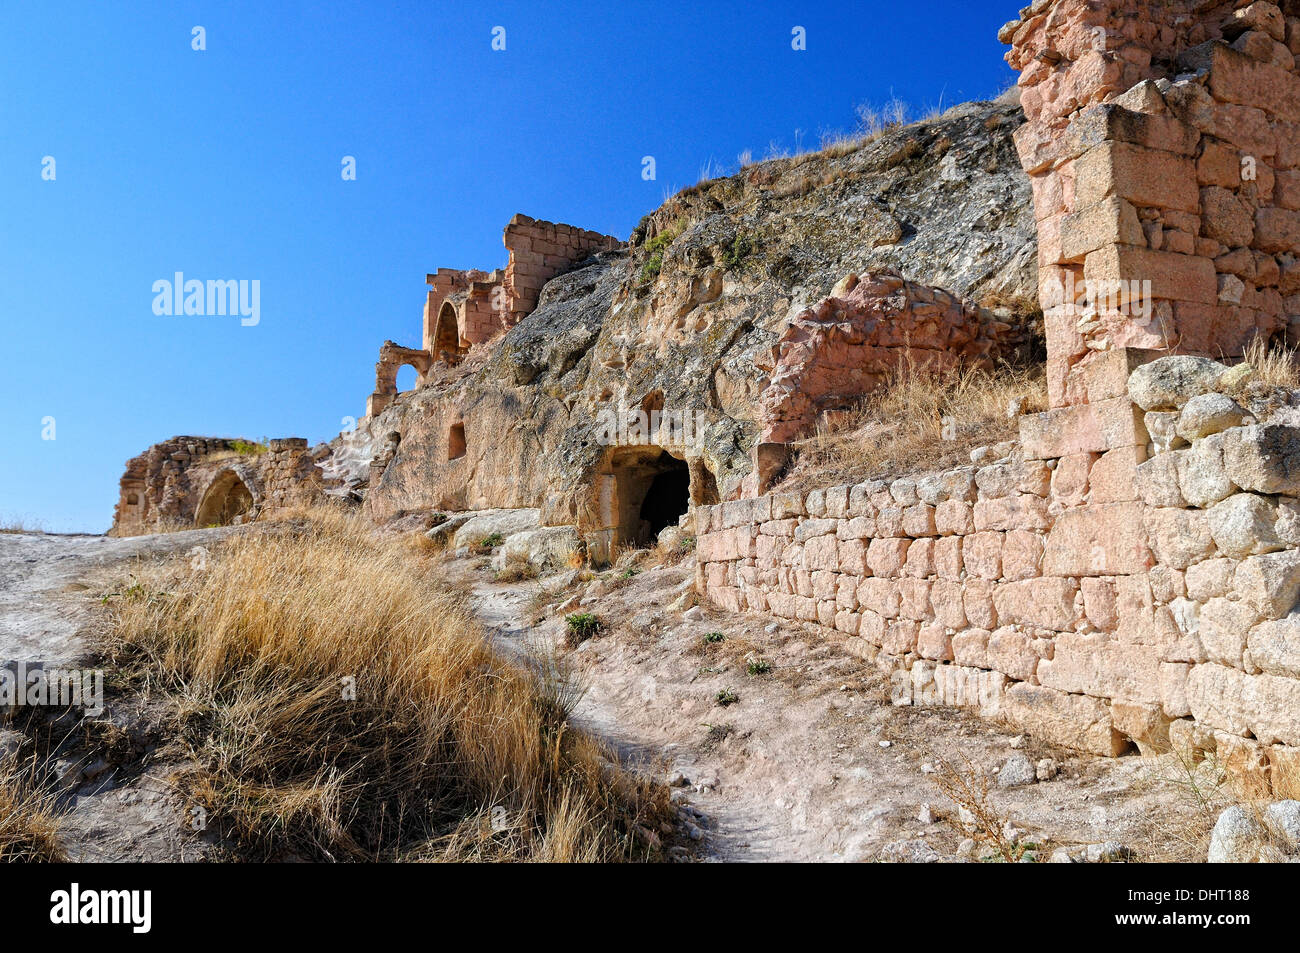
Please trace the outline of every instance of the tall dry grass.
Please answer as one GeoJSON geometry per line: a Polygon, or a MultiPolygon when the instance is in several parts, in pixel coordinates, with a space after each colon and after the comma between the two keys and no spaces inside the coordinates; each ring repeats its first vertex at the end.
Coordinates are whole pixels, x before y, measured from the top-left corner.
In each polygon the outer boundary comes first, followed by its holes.
{"type": "Polygon", "coordinates": [[[501,859],[602,862],[645,855],[636,835],[640,824],[654,828],[669,809],[664,795],[612,765],[597,743],[570,727],[573,698],[555,667],[528,670],[508,663],[492,650],[464,598],[439,577],[434,562],[415,558],[401,543],[374,540],[358,517],[326,509],[296,524],[279,524],[226,541],[202,569],[176,561],[116,605],[112,655],[143,689],[164,691],[176,701],[182,746],[196,766],[177,780],[247,856],[325,859],[501,859]]]}
{"type": "Polygon", "coordinates": [[[1267,385],[1293,390],[1300,389],[1300,363],[1297,359],[1297,349],[1278,344],[1271,344],[1262,337],[1256,336],[1247,346],[1243,355],[1243,362],[1249,364],[1255,370],[1252,379],[1261,381],[1267,385]]]}
{"type": "Polygon", "coordinates": [[[1003,366],[990,370],[972,367],[938,371],[908,363],[901,366],[889,382],[865,398],[851,411],[824,415],[815,434],[797,445],[798,459],[783,482],[785,489],[833,485],[937,469],[969,461],[970,449],[1015,438],[1018,434],[1018,416],[1047,409],[1044,368],[1003,366]]]}
{"type": "Polygon", "coordinates": [[[0,758],[0,862],[54,862],[66,860],[66,855],[58,838],[59,824],[52,794],[38,783],[33,765],[20,763],[15,757],[0,758]]]}

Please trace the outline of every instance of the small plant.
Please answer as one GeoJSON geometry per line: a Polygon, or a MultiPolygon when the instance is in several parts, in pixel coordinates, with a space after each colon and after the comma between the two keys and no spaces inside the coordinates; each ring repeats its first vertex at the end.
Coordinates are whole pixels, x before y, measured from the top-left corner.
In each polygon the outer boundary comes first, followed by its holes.
{"type": "Polygon", "coordinates": [[[747,665],[747,671],[750,676],[755,676],[767,674],[771,671],[773,666],[769,660],[761,658],[757,658],[749,661],[747,665]]]}
{"type": "Polygon", "coordinates": [[[964,768],[959,768],[943,759],[938,759],[939,770],[933,779],[942,793],[960,809],[962,829],[976,842],[994,852],[993,860],[1008,863],[1017,863],[1030,847],[1030,842],[1021,842],[1008,837],[1006,821],[989,801],[990,786],[988,776],[967,760],[964,768]]]}
{"type": "Polygon", "coordinates": [[[756,250],[756,244],[751,238],[741,235],[736,235],[723,254],[722,263],[724,270],[730,271],[742,265],[756,250]]]}
{"type": "Polygon", "coordinates": [[[641,570],[639,567],[633,566],[628,566],[619,573],[621,579],[630,579],[640,574],[641,570]]]}
{"type": "Polygon", "coordinates": [[[598,617],[592,613],[577,613],[566,616],[567,631],[565,640],[568,647],[574,647],[591,638],[601,629],[601,623],[598,617]]]}
{"type": "Polygon", "coordinates": [[[639,283],[645,285],[653,282],[662,269],[664,253],[666,249],[684,230],[685,224],[683,220],[679,219],[644,244],[648,256],[643,263],[639,273],[639,283]]]}
{"type": "Polygon", "coordinates": [[[504,542],[504,537],[500,532],[495,532],[479,540],[479,547],[488,550],[493,549],[499,546],[504,542]]]}
{"type": "Polygon", "coordinates": [[[266,438],[261,441],[250,441],[240,438],[229,441],[230,449],[239,454],[245,456],[254,456],[266,452],[268,445],[266,438]]]}
{"type": "Polygon", "coordinates": [[[704,643],[709,644],[716,644],[724,642],[726,639],[725,635],[721,632],[711,632],[704,635],[703,638],[704,643]]]}
{"type": "Polygon", "coordinates": [[[715,697],[716,704],[721,707],[727,707],[740,701],[739,696],[735,691],[728,689],[723,689],[718,692],[715,697]]]}

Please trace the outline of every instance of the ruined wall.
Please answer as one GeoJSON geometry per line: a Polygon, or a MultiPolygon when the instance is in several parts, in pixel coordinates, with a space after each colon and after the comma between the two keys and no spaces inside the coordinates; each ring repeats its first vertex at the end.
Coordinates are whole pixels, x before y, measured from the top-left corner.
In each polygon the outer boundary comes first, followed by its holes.
{"type": "Polygon", "coordinates": [[[900,368],[924,372],[938,372],[959,366],[992,368],[995,359],[1012,359],[1031,336],[1027,327],[1011,325],[941,289],[925,287],[890,271],[848,274],[826,298],[795,316],[784,329],[777,345],[775,365],[759,401],[759,434],[751,480],[746,483],[746,495],[752,496],[768,488],[771,476],[786,463],[791,443],[812,433],[820,416],[828,410],[850,408],[865,395],[885,384],[900,368]]]}
{"type": "Polygon", "coordinates": [[[506,327],[512,326],[536,308],[542,288],[552,278],[598,252],[614,250],[622,245],[620,239],[569,225],[533,219],[523,214],[516,214],[507,225],[503,239],[510,256],[504,279],[510,315],[506,327]]]}
{"type": "Polygon", "coordinates": [[[234,448],[234,441],[223,438],[181,436],[159,443],[129,461],[120,483],[120,494],[109,536],[130,536],[171,529],[251,521],[258,516],[319,501],[327,484],[308,449],[306,439],[294,438],[270,440],[264,453],[241,453],[234,448]]]}
{"type": "Polygon", "coordinates": [[[424,307],[421,349],[405,348],[386,340],[376,366],[376,388],[367,400],[366,417],[372,417],[387,408],[398,395],[395,380],[400,367],[410,363],[419,374],[414,390],[425,386],[429,369],[437,362],[446,367],[460,363],[474,347],[496,341],[536,308],[544,284],[595,254],[620,247],[623,243],[615,237],[516,213],[504,229],[503,241],[510,255],[505,272],[441,268],[425,277],[430,286],[424,307]]]}
{"type": "Polygon", "coordinates": [[[1020,72],[1021,101],[1028,121],[1015,135],[1021,161],[1031,178],[1039,236],[1039,284],[1048,341],[1049,398],[1054,407],[1091,399],[1076,372],[1098,352],[1110,347],[1166,348],[1218,358],[1238,358],[1251,338],[1295,338],[1292,322],[1300,312],[1300,271],[1294,262],[1300,240],[1300,90],[1294,55],[1300,48],[1300,5],[1180,0],[1158,3],[1129,0],[1039,0],[999,33],[1013,47],[1007,61],[1020,72]]]}
{"type": "MultiPolygon", "coordinates": [[[[724,608],[802,620],[844,633],[852,649],[894,673],[898,701],[966,706],[1067,746],[1115,756],[1132,741],[1149,750],[1173,744],[1212,751],[1266,779],[1269,764],[1300,758],[1300,614],[1292,614],[1300,588],[1300,490],[1293,462],[1300,451],[1300,412],[1290,407],[1259,425],[1248,410],[1215,390],[1236,387],[1243,375],[1206,360],[1188,369],[1169,357],[1133,372],[1132,393],[1074,408],[1073,427],[1056,428],[1051,413],[1024,418],[1020,442],[974,452],[979,464],[913,478],[729,502],[696,510],[698,584],[710,601],[724,608]]],[[[1131,351],[1107,356],[1113,380],[1126,378],[1131,351]]],[[[1271,407],[1252,404],[1262,417],[1271,407]]]]}

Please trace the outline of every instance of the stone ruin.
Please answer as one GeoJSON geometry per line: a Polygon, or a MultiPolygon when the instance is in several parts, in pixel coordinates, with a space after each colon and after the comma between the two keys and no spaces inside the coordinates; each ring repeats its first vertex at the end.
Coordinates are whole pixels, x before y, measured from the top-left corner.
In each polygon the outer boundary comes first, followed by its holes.
{"type": "Polygon", "coordinates": [[[1252,340],[1295,341],[1300,312],[1300,76],[1300,4],[1038,0],[999,33],[1020,76],[1026,122],[1015,138],[1034,191],[1051,410],[1021,419],[1020,441],[978,452],[972,466],[914,478],[728,502],[697,511],[699,587],[718,606],[810,621],[846,633],[858,651],[893,673],[897,701],[968,706],[1064,745],[1113,756],[1130,747],[1209,753],[1262,794],[1300,769],[1300,432],[1289,396],[1249,382],[1250,368],[1227,369],[1252,340]]]}
{"type": "Polygon", "coordinates": [[[245,442],[219,438],[179,436],[155,445],[129,461],[120,483],[120,495],[109,536],[130,536],[162,530],[240,524],[253,521],[264,512],[310,505],[324,499],[327,483],[304,438],[270,439],[264,448],[245,446],[245,442]]]}
{"type": "MultiPolygon", "coordinates": [[[[584,473],[592,485],[581,506],[558,506],[545,478],[586,444],[537,438],[552,423],[530,418],[532,438],[509,423],[510,398],[501,397],[466,443],[467,410],[451,392],[416,447],[442,469],[398,464],[411,437],[390,426],[397,367],[414,364],[424,395],[443,387],[441,372],[490,349],[537,306],[542,285],[617,239],[517,216],[505,230],[510,262],[504,273],[442,269],[430,276],[421,350],[384,344],[367,418],[379,431],[343,442],[367,456],[371,515],[390,516],[430,496],[414,484],[475,462],[492,477],[444,499],[462,509],[529,508],[529,525],[568,523],[605,546],[647,521],[636,502],[660,482],[690,493],[683,525],[697,534],[698,590],[719,607],[795,619],[843,633],[858,653],[891,672],[898,701],[967,706],[1064,745],[1113,756],[1130,747],[1208,752],[1262,789],[1300,764],[1300,480],[1300,419],[1285,399],[1249,381],[1250,369],[1230,369],[1252,341],[1300,341],[1300,1],[1234,0],[1037,0],[998,33],[1017,72],[1025,122],[1014,135],[1020,162],[1032,185],[1050,410],[1021,419],[1020,440],[976,452],[971,465],[916,477],[795,493],[765,492],[790,447],[824,413],[863,395],[902,361],[988,360],[1020,344],[1013,329],[959,297],[882,271],[857,271],[823,300],[781,324],[768,358],[754,360],[756,388],[727,383],[724,406],[753,409],[752,469],[743,482],[716,483],[703,457],[686,460],[656,445],[608,448],[584,473]]],[[[207,462],[210,442],[177,437],[129,463],[114,532],[210,513],[238,520],[280,504],[253,463],[207,462]]],[[[710,284],[688,275],[684,311],[726,301],[729,286],[715,260],[710,284]]],[[[281,491],[316,478],[304,446],[276,464],[281,491]]],[[[321,457],[319,494],[331,492],[338,460],[321,457]]],[[[607,350],[600,360],[617,371],[623,359],[607,350]]]]}
{"type": "Polygon", "coordinates": [[[430,286],[424,311],[422,350],[403,348],[390,341],[384,343],[376,369],[376,388],[367,401],[366,414],[369,418],[383,411],[397,396],[396,377],[402,365],[411,364],[418,373],[416,389],[424,385],[427,373],[434,364],[453,366],[463,360],[472,348],[498,339],[535,309],[542,289],[549,280],[597,252],[618,248],[623,242],[612,236],[516,214],[505,227],[503,241],[510,255],[506,270],[489,272],[440,268],[425,279],[430,286]]]}

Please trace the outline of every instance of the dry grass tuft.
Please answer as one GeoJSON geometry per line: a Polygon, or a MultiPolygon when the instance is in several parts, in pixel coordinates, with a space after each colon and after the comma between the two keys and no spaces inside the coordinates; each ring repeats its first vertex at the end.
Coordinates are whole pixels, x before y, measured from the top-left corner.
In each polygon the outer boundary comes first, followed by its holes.
{"type": "Polygon", "coordinates": [[[1018,415],[1046,410],[1046,390],[1043,369],[1001,366],[993,370],[969,368],[937,372],[905,364],[890,382],[864,399],[854,411],[824,416],[815,435],[798,444],[798,460],[785,480],[783,489],[834,485],[946,467],[967,462],[970,449],[1014,438],[1018,435],[1018,415]]]}
{"type": "Polygon", "coordinates": [[[1255,337],[1245,349],[1243,360],[1254,368],[1253,380],[1261,381],[1270,386],[1293,390],[1300,389],[1300,364],[1297,360],[1297,349],[1278,344],[1269,344],[1263,337],[1255,337]]]}
{"type": "Polygon", "coordinates": [[[613,860],[644,856],[638,825],[655,827],[668,810],[665,792],[630,777],[568,722],[572,700],[556,671],[510,665],[492,650],[462,595],[448,586],[431,561],[411,558],[406,542],[376,540],[357,516],[322,509],[300,523],[240,536],[221,545],[202,572],[173,561],[116,603],[111,657],[143,688],[165,691],[177,705],[181,744],[197,766],[177,779],[184,790],[249,857],[303,857],[322,860],[402,859],[613,860]]]}
{"type": "Polygon", "coordinates": [[[58,837],[59,825],[53,802],[53,796],[36,781],[34,766],[20,764],[15,757],[0,759],[0,862],[60,862],[67,859],[58,837]]]}

